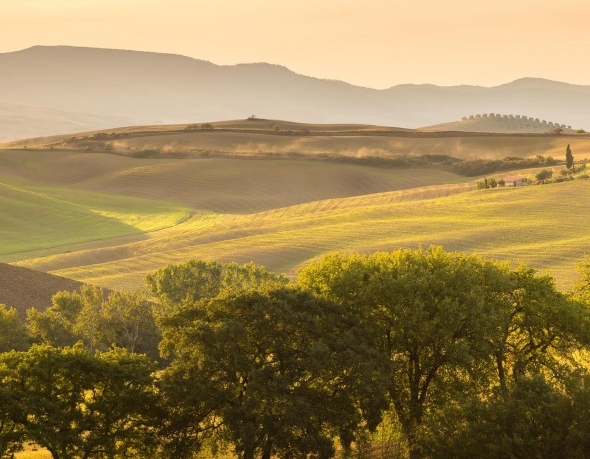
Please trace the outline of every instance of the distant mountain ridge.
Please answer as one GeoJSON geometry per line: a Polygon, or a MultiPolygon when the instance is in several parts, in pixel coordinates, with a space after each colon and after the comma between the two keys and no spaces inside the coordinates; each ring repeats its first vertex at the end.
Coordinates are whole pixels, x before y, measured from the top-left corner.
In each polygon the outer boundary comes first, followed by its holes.
{"type": "MultiPolygon", "coordinates": [[[[459,119],[468,113],[521,113],[541,119],[554,119],[576,128],[587,128],[590,117],[590,86],[575,85],[534,78],[525,78],[491,88],[472,86],[399,85],[383,90],[360,87],[340,81],[326,80],[300,75],[282,66],[262,63],[222,66],[185,56],[144,52],[63,46],[37,46],[20,51],[0,54],[0,101],[21,106],[31,106],[70,113],[80,113],[103,120],[128,120],[129,124],[159,124],[201,122],[231,119],[242,119],[254,114],[259,117],[314,123],[354,123],[415,128],[443,123],[459,119]]],[[[36,126],[35,115],[21,117],[31,136],[75,132],[74,126],[36,126]]],[[[0,117],[0,140],[22,138],[23,126],[13,119],[8,122],[0,117]]],[[[88,129],[98,129],[106,126],[89,122],[88,129]]]]}

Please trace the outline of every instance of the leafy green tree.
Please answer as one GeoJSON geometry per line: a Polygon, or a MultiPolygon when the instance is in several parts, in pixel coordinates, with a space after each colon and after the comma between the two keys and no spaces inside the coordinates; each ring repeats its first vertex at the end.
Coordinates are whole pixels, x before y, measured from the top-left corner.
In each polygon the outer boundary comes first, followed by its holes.
{"type": "MultiPolygon", "coordinates": [[[[160,339],[160,333],[155,321],[153,311],[153,305],[148,302],[143,293],[137,292],[131,293],[111,292],[101,304],[98,310],[97,339],[96,346],[102,349],[112,346],[121,347],[133,353],[145,354],[155,360],[159,355],[158,347],[160,339]]],[[[83,320],[88,320],[89,316],[81,315],[77,322],[78,329],[82,329],[83,320]]]]}
{"type": "Polygon", "coordinates": [[[573,155],[571,151],[570,144],[568,144],[566,148],[566,165],[567,169],[571,169],[573,167],[574,163],[574,159],[573,155]]]}
{"type": "Polygon", "coordinates": [[[588,435],[584,431],[589,410],[583,409],[572,419],[574,400],[583,398],[579,386],[568,381],[587,381],[580,359],[590,344],[590,313],[588,307],[558,292],[551,277],[537,275],[534,270],[524,267],[512,270],[508,266],[461,254],[447,254],[435,247],[425,252],[404,250],[372,255],[330,255],[300,272],[299,281],[303,287],[363,313],[363,318],[380,338],[379,349],[390,358],[392,372],[389,387],[393,406],[407,440],[411,457],[498,457],[515,458],[542,457],[540,451],[557,451],[569,448],[577,454],[586,447],[588,435]],[[495,444],[494,448],[478,452],[482,444],[495,444]]]}
{"type": "Polygon", "coordinates": [[[62,291],[55,294],[52,298],[52,305],[43,312],[35,309],[31,309],[27,310],[27,325],[30,334],[33,339],[58,347],[65,346],[71,346],[81,339],[80,335],[74,331],[75,322],[82,308],[82,302],[79,293],[62,291]]]}
{"type": "Polygon", "coordinates": [[[241,265],[234,263],[225,264],[217,262],[208,262],[200,260],[192,260],[184,264],[170,265],[151,274],[146,277],[146,283],[149,289],[162,305],[164,309],[170,308],[174,309],[184,304],[192,304],[203,298],[214,298],[222,291],[239,291],[263,288],[271,288],[288,285],[289,281],[285,276],[272,273],[263,267],[252,263],[241,265]]]}
{"type": "Polygon", "coordinates": [[[501,316],[500,328],[489,337],[495,369],[495,381],[502,394],[509,395],[512,384],[525,377],[535,377],[539,374],[558,383],[560,378],[579,366],[579,360],[575,356],[590,344],[590,310],[584,305],[569,298],[556,290],[553,279],[548,276],[539,276],[533,269],[521,267],[508,273],[510,282],[498,302],[497,309],[501,316]]]}
{"type": "Polygon", "coordinates": [[[426,441],[428,455],[435,458],[452,457],[476,458],[585,457],[589,438],[586,427],[589,411],[574,401],[583,393],[588,394],[587,384],[590,380],[580,357],[588,349],[590,334],[590,310],[584,305],[568,298],[556,290],[552,278],[538,275],[532,269],[521,267],[514,270],[504,269],[503,287],[490,292],[495,303],[496,327],[482,331],[491,351],[490,356],[480,363],[477,391],[463,394],[459,403],[448,404],[428,419],[430,440],[426,441]],[[481,449],[481,444],[490,444],[490,448],[481,449]]]}
{"type": "Polygon", "coordinates": [[[155,407],[152,380],[152,365],[145,356],[135,355],[119,349],[100,354],[93,354],[79,346],[58,349],[47,345],[36,345],[26,352],[13,352],[0,354],[0,367],[4,372],[4,389],[8,388],[20,407],[11,420],[24,429],[27,439],[49,450],[54,459],[79,458],[112,458],[145,453],[153,449],[147,434],[155,407]]]}
{"type": "Polygon", "coordinates": [[[553,173],[552,171],[547,169],[543,169],[535,175],[535,178],[540,181],[543,181],[552,177],[553,173]]]}
{"type": "Polygon", "coordinates": [[[207,403],[210,412],[222,420],[227,435],[243,459],[279,457],[283,458],[312,456],[320,458],[330,458],[335,452],[333,437],[338,436],[344,445],[350,445],[359,429],[376,427],[385,404],[382,361],[371,345],[372,336],[355,315],[337,305],[292,288],[283,288],[276,290],[221,294],[212,299],[202,299],[194,305],[185,307],[163,320],[164,350],[176,359],[166,373],[179,388],[188,383],[193,388],[198,381],[202,397],[191,402],[199,413],[207,413],[207,403]]]}
{"type": "Polygon", "coordinates": [[[102,307],[106,297],[106,292],[102,288],[90,285],[84,285],[81,289],[80,294],[73,293],[74,297],[77,297],[81,305],[79,312],[74,319],[73,328],[75,334],[81,338],[88,349],[103,351],[109,348],[111,343],[105,340],[105,332],[109,333],[103,325],[104,321],[102,311],[102,307]]]}
{"type": "Polygon", "coordinates": [[[445,252],[438,247],[425,250],[405,250],[369,255],[330,255],[304,269],[299,276],[300,285],[324,297],[364,312],[364,317],[379,338],[379,351],[389,359],[391,372],[389,395],[407,441],[410,458],[421,458],[421,436],[425,420],[439,409],[449,403],[453,403],[470,392],[476,379],[487,377],[487,370],[482,365],[492,353],[488,337],[493,336],[504,318],[497,307],[508,284],[506,268],[473,256],[445,252]]]}
{"type": "Polygon", "coordinates": [[[5,459],[14,458],[13,454],[21,450],[25,437],[24,427],[21,427],[25,417],[17,392],[11,383],[13,378],[10,368],[5,365],[2,356],[5,354],[0,354],[0,459],[5,459]]]}
{"type": "Polygon", "coordinates": [[[82,340],[87,348],[93,350],[105,351],[113,346],[125,348],[131,352],[144,353],[153,359],[158,358],[159,330],[155,322],[152,306],[141,292],[130,293],[108,292],[96,286],[84,285],[79,292],[58,292],[52,299],[52,306],[43,312],[32,309],[27,312],[29,329],[32,336],[39,341],[59,347],[72,345],[82,340]]]}
{"type": "Polygon", "coordinates": [[[15,308],[9,308],[0,303],[0,352],[7,352],[13,350],[25,350],[29,345],[29,336],[26,328],[21,321],[15,308]]]}

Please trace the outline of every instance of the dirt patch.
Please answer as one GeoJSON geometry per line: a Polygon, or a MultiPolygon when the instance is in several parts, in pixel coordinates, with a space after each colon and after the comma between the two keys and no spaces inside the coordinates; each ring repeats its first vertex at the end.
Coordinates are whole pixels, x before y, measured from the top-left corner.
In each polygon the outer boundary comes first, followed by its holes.
{"type": "Polygon", "coordinates": [[[26,316],[26,310],[30,308],[35,308],[42,311],[51,305],[51,298],[55,293],[65,290],[69,291],[78,290],[83,284],[77,281],[21,267],[0,263],[0,302],[10,307],[15,307],[23,320],[26,316]]]}

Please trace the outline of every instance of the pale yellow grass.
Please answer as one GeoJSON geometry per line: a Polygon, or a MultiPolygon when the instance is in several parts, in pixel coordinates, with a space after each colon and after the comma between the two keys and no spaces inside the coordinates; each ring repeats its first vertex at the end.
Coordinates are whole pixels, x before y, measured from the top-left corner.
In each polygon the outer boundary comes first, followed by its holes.
{"type": "MultiPolygon", "coordinates": [[[[243,262],[252,261],[263,264],[274,270],[294,275],[298,267],[329,251],[357,251],[368,252],[406,247],[441,245],[448,250],[475,252],[485,256],[515,263],[523,262],[541,271],[554,275],[560,286],[569,289],[576,277],[575,265],[589,251],[590,229],[586,223],[590,201],[582,198],[590,193],[590,180],[512,189],[476,190],[454,194],[458,186],[428,188],[411,192],[391,192],[351,198],[316,202],[244,216],[234,215],[219,217],[211,227],[205,229],[196,218],[174,228],[151,233],[148,240],[131,243],[125,247],[125,256],[89,265],[73,255],[68,268],[58,256],[51,262],[41,259],[22,262],[26,266],[48,269],[56,274],[114,288],[132,289],[141,287],[146,274],[169,263],[177,263],[196,258],[243,262]]],[[[97,249],[89,258],[100,257],[101,250],[97,249]]]]}

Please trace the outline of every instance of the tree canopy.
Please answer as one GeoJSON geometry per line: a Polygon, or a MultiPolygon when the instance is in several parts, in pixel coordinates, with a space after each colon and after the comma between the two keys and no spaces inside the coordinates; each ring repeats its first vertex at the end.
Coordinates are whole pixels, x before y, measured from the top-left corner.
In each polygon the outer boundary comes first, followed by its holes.
{"type": "MultiPolygon", "coordinates": [[[[14,351],[0,355],[1,394],[10,394],[13,400],[18,400],[18,406],[10,405],[8,414],[0,414],[15,426],[11,432],[21,432],[21,437],[48,449],[54,459],[122,457],[130,452],[149,451],[151,442],[146,430],[150,426],[155,404],[151,375],[153,368],[148,358],[119,349],[95,355],[80,346],[57,348],[46,345],[36,345],[27,351],[14,351]]],[[[11,433],[9,428],[4,433],[11,433]]]]}
{"type": "Polygon", "coordinates": [[[151,274],[145,281],[160,305],[148,302],[143,294],[107,292],[95,287],[57,294],[47,311],[30,310],[24,326],[15,310],[0,306],[0,459],[9,458],[28,440],[50,450],[54,459],[104,458],[115,459],[126,457],[194,459],[206,447],[232,448],[241,459],[304,458],[329,459],[341,446],[362,453],[379,422],[379,432],[393,431],[410,459],[587,458],[590,444],[590,258],[581,261],[580,281],[573,293],[559,292],[550,276],[539,275],[532,269],[435,248],[362,254],[330,254],[302,268],[296,284],[257,265],[197,261],[172,265],[151,274]]]}
{"type": "Polygon", "coordinates": [[[337,435],[346,446],[355,438],[355,433],[362,427],[375,428],[386,403],[384,390],[382,361],[370,345],[372,338],[353,316],[345,314],[339,306],[293,288],[283,288],[264,292],[221,295],[212,299],[203,299],[163,321],[164,338],[168,349],[175,358],[170,371],[196,372],[207,376],[207,381],[202,388],[223,424],[238,453],[245,459],[312,455],[319,458],[330,458],[335,452],[333,438],[337,435]]]}
{"type": "MultiPolygon", "coordinates": [[[[406,437],[411,458],[423,457],[424,439],[441,409],[469,398],[484,400],[496,393],[503,394],[499,401],[506,407],[514,400],[510,395],[518,392],[516,383],[546,374],[549,379],[567,364],[574,365],[573,353],[587,343],[588,309],[557,292],[550,278],[537,276],[533,270],[522,268],[515,269],[474,256],[445,252],[439,248],[424,250],[405,250],[367,255],[330,255],[310,265],[300,273],[299,282],[305,289],[354,309],[364,310],[364,318],[379,338],[379,350],[389,359],[391,371],[388,394],[406,437]]],[[[512,434],[509,424],[500,427],[509,438],[512,434]]]]}

